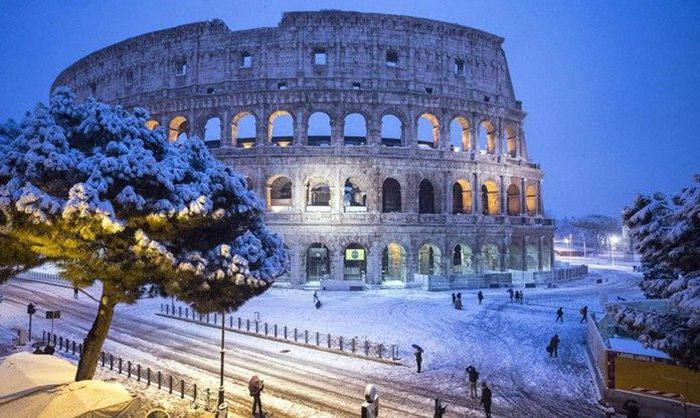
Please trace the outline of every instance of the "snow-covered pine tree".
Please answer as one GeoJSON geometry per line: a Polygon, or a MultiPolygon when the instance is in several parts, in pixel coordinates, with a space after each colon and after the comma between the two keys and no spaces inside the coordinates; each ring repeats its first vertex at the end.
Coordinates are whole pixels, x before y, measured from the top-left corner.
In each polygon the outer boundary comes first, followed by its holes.
{"type": "Polygon", "coordinates": [[[639,196],[632,207],[626,208],[623,216],[641,258],[643,271],[641,287],[648,298],[668,298],[676,309],[667,313],[642,311],[621,305],[611,305],[607,307],[619,323],[640,334],[640,341],[647,345],[664,351],[683,364],[697,369],[700,365],[700,175],[696,175],[694,184],[669,201],[664,195],[656,194],[652,197],[639,196]]]}
{"type": "Polygon", "coordinates": [[[137,108],[131,111],[92,100],[77,104],[70,89],[58,88],[51,97],[49,106],[39,104],[17,125],[7,122],[0,130],[0,226],[2,243],[15,242],[18,250],[30,250],[26,260],[14,261],[6,246],[0,247],[0,261],[8,272],[29,267],[41,260],[54,261],[63,271],[62,275],[80,288],[101,281],[102,293],[96,318],[86,338],[76,377],[80,381],[92,377],[117,304],[134,302],[151,284],[162,292],[194,303],[199,311],[237,309],[248,299],[265,291],[275,278],[287,270],[288,257],[280,237],[270,232],[263,222],[263,204],[247,187],[243,178],[215,159],[198,138],[184,139],[169,144],[162,129],[152,131],[146,128],[147,112],[137,108]]]}

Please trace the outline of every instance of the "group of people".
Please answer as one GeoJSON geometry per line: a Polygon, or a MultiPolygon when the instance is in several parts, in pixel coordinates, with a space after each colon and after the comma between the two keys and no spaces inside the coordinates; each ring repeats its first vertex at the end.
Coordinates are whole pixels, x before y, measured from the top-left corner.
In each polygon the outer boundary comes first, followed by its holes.
{"type": "MultiPolygon", "coordinates": [[[[452,296],[452,304],[455,309],[460,310],[463,308],[462,297],[461,292],[456,293],[455,295],[454,291],[451,296],[452,296]]],[[[478,291],[477,297],[479,305],[481,305],[484,298],[482,291],[478,291]]]]}
{"type": "MultiPolygon", "coordinates": [[[[580,323],[587,322],[588,312],[588,307],[584,306],[579,311],[581,315],[580,323]]],[[[563,307],[559,307],[556,312],[556,317],[555,322],[563,322],[563,316],[564,314],[563,307]]]]}
{"type": "MultiPolygon", "coordinates": [[[[483,381],[481,385],[481,396],[480,403],[483,407],[487,418],[491,418],[492,393],[486,381],[483,381]]],[[[477,390],[478,385],[479,373],[472,364],[465,369],[468,377],[470,395],[473,399],[478,397],[477,390]]]]}
{"type": "Polygon", "coordinates": [[[509,288],[508,291],[510,297],[511,303],[514,299],[516,303],[518,303],[522,304],[523,302],[523,292],[521,291],[515,291],[514,292],[512,288],[509,288]]]}

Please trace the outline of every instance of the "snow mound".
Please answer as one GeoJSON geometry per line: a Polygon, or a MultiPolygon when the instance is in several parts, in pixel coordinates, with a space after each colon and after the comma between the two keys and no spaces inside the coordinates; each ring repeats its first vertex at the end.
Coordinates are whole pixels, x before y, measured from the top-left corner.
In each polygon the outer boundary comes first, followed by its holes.
{"type": "Polygon", "coordinates": [[[99,411],[100,416],[116,416],[130,406],[134,400],[122,384],[92,380],[73,382],[77,368],[64,359],[47,355],[36,355],[25,352],[21,352],[6,357],[0,366],[0,416],[35,417],[41,418],[56,417],[74,417],[83,416],[99,411]]]}

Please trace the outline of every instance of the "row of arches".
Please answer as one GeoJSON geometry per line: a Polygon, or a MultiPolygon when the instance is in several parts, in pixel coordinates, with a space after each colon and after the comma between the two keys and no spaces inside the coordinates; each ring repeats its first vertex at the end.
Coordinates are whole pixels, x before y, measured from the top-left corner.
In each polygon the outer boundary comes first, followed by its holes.
{"type": "MultiPolygon", "coordinates": [[[[501,192],[497,183],[492,180],[483,181],[479,189],[479,194],[474,193],[472,181],[458,178],[452,185],[452,203],[451,214],[472,214],[517,216],[524,214],[535,216],[539,214],[539,195],[537,185],[521,182],[522,186],[512,183],[507,187],[505,213],[502,213],[501,192]],[[523,185],[525,189],[525,195],[520,191],[523,185]],[[474,204],[477,198],[479,203],[474,204]]],[[[294,207],[294,197],[295,189],[291,179],[281,174],[268,179],[266,186],[266,201],[270,209],[294,207]]],[[[396,178],[388,177],[382,183],[378,209],[381,213],[407,212],[405,192],[400,182],[396,178]]],[[[310,207],[331,207],[334,194],[330,182],[321,177],[312,177],[296,192],[305,194],[305,206],[310,207]]],[[[361,208],[368,209],[368,186],[357,178],[348,177],[341,188],[342,204],[346,211],[352,211],[361,208]]],[[[440,202],[436,189],[429,179],[421,179],[417,190],[418,205],[417,210],[419,214],[431,214],[442,213],[440,202]]]]}
{"type": "MultiPolygon", "coordinates": [[[[460,243],[451,248],[451,254],[443,254],[437,245],[430,243],[422,244],[414,258],[415,264],[413,271],[418,274],[433,276],[447,275],[454,276],[503,271],[507,269],[514,270],[534,270],[550,268],[551,249],[547,243],[541,248],[535,243],[527,243],[524,250],[521,243],[515,242],[510,244],[507,251],[508,258],[503,260],[500,248],[495,243],[485,243],[476,248],[467,243],[460,243]],[[442,259],[449,256],[447,260],[442,259]]],[[[317,242],[308,246],[304,253],[304,276],[306,281],[317,281],[327,279],[359,280],[367,282],[373,281],[368,276],[368,250],[360,243],[350,243],[342,249],[342,277],[333,277],[331,265],[334,261],[332,250],[323,243],[317,242]]],[[[407,250],[401,243],[391,242],[381,249],[381,259],[378,274],[379,282],[397,281],[404,282],[409,281],[409,259],[407,250]]]]}
{"type": "MultiPolygon", "coordinates": [[[[500,133],[496,124],[486,117],[473,123],[469,117],[457,116],[451,118],[445,130],[437,116],[431,113],[423,113],[416,118],[411,130],[418,148],[441,149],[441,141],[446,142],[445,147],[455,152],[470,152],[480,150],[488,155],[502,153],[512,157],[521,156],[519,132],[516,126],[508,125],[500,133]],[[506,142],[500,150],[501,137],[506,142]]],[[[252,147],[258,142],[256,138],[263,136],[268,144],[280,146],[290,146],[294,141],[297,118],[290,110],[278,110],[271,113],[267,119],[265,127],[259,127],[257,117],[250,111],[238,112],[230,121],[230,139],[224,142],[224,132],[222,119],[214,115],[205,121],[202,136],[206,142],[219,144],[223,142],[238,147],[252,147]]],[[[367,145],[370,141],[367,118],[364,114],[356,112],[345,115],[339,123],[335,122],[328,113],[317,110],[304,119],[306,146],[331,146],[334,137],[338,137],[340,142],[345,145],[367,145]]],[[[378,137],[377,142],[384,146],[408,146],[406,118],[393,113],[385,113],[381,117],[376,128],[378,137]]],[[[187,118],[181,114],[172,118],[167,125],[168,138],[171,142],[191,133],[191,127],[187,118]]],[[[161,125],[159,121],[152,119],[147,122],[148,129],[154,129],[161,125]]]]}

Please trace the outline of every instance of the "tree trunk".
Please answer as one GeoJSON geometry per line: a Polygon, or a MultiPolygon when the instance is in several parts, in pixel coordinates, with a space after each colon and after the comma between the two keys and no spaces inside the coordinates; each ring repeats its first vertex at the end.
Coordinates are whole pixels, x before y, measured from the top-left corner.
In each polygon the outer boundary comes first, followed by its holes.
{"type": "Polygon", "coordinates": [[[111,324],[116,303],[116,298],[110,295],[107,290],[103,287],[102,294],[97,315],[89,332],[84,340],[83,351],[78,364],[75,380],[78,381],[92,379],[96,370],[103,344],[106,338],[111,324]]]}

